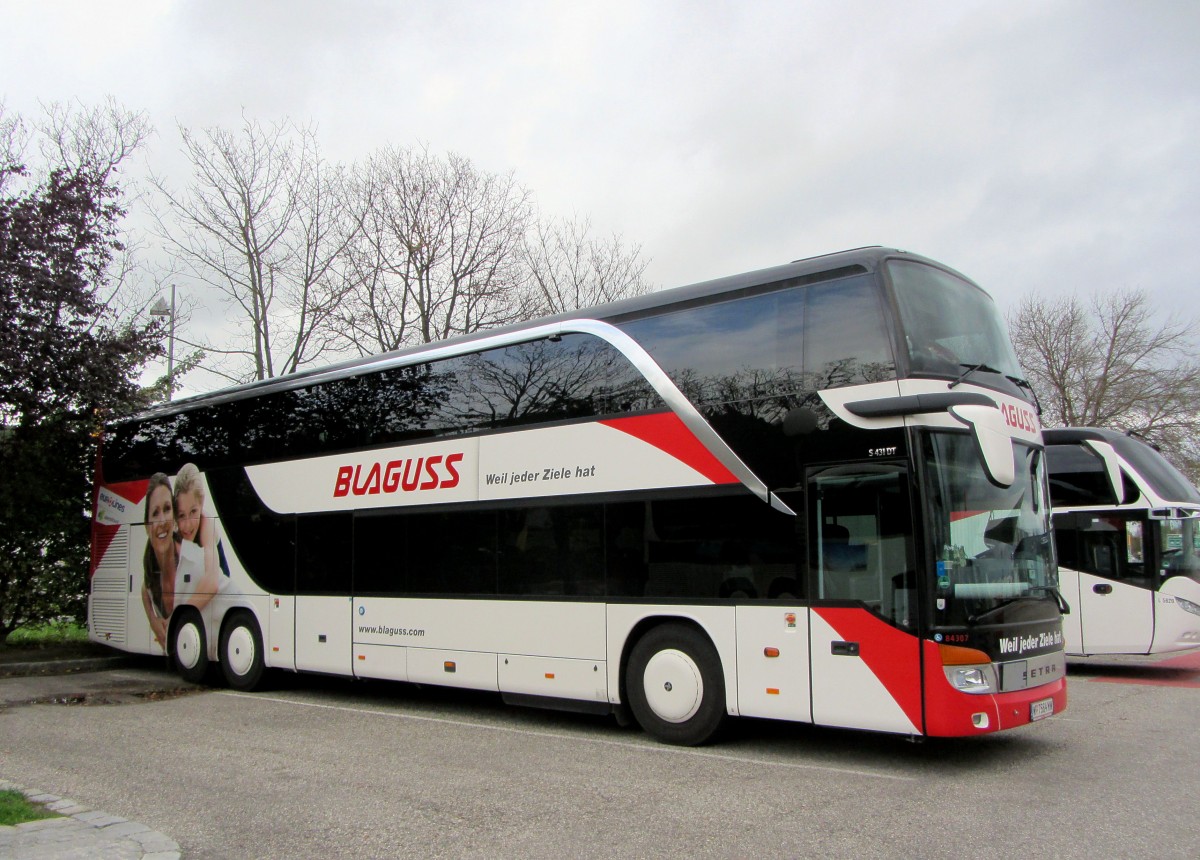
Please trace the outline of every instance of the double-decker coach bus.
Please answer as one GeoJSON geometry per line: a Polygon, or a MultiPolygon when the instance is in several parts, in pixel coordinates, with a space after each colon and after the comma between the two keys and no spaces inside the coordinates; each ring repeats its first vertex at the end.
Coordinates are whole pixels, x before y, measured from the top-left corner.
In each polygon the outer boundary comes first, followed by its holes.
{"type": "Polygon", "coordinates": [[[90,637],[132,651],[167,654],[184,678],[200,679],[215,660],[233,688],[253,689],[266,667],[499,691],[506,701],[629,715],[657,740],[687,745],[708,741],[729,714],[919,735],[966,736],[1025,724],[1066,707],[1062,632],[1040,429],[999,315],[982,289],[938,263],[903,252],[871,248],[830,255],[177,401],[107,427],[97,479],[90,617],[90,637]]]}
{"type": "Polygon", "coordinates": [[[1094,428],[1045,429],[1053,516],[1062,590],[1073,611],[1063,620],[1067,654],[1080,655],[1125,653],[1148,654],[1200,647],[1200,491],[1155,449],[1134,437],[1113,430],[1094,428]]]}

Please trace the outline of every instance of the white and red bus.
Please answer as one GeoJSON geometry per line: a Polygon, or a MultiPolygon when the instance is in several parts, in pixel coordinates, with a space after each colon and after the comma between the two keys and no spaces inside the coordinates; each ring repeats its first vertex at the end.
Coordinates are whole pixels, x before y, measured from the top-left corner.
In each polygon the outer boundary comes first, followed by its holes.
{"type": "Polygon", "coordinates": [[[498,691],[508,701],[630,716],[662,742],[702,744],[730,714],[936,737],[973,735],[1025,724],[1065,708],[1065,667],[1040,428],[999,315],[982,289],[940,264],[896,250],[869,248],[807,260],[169,403],[107,427],[97,480],[90,618],[90,637],[133,652],[167,653],[182,676],[198,680],[217,662],[231,687],[251,690],[266,667],[498,691]]]}
{"type": "Polygon", "coordinates": [[[1134,437],[1113,430],[1093,428],[1060,428],[1045,431],[1055,532],[1062,592],[1073,609],[1063,620],[1068,655],[1161,653],[1200,647],[1200,491],[1155,449],[1134,437]]]}

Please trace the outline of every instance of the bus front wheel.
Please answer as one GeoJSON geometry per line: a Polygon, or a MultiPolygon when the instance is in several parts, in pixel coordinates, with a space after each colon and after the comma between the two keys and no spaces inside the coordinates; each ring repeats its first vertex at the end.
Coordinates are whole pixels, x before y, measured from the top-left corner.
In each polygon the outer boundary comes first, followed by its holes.
{"type": "Polygon", "coordinates": [[[637,721],[647,733],[661,742],[690,746],[700,745],[711,739],[722,725],[725,715],[725,691],[719,656],[710,641],[695,628],[679,624],[665,624],[651,630],[636,643],[630,655],[626,678],[626,689],[630,707],[637,721]]]}
{"type": "Polygon", "coordinates": [[[182,612],[177,618],[172,627],[171,640],[171,661],[176,672],[186,681],[193,683],[199,683],[203,681],[209,665],[206,637],[203,621],[199,613],[192,608],[182,612]]]}
{"type": "Polygon", "coordinates": [[[223,627],[220,640],[219,657],[223,674],[229,686],[240,691],[251,691],[259,685],[264,669],[262,638],[257,622],[249,612],[240,611],[232,614],[223,627]]]}

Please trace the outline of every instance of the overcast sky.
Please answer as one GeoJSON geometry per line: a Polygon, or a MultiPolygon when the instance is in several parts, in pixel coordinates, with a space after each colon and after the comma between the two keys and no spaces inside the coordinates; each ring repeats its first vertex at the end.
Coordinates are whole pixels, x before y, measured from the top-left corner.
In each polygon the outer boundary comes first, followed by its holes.
{"type": "Polygon", "coordinates": [[[426,144],[435,153],[457,152],[488,172],[514,173],[547,214],[590,216],[595,231],[641,245],[656,286],[676,286],[869,243],[891,245],[937,258],[980,282],[1006,310],[1024,296],[1141,287],[1183,317],[1197,317],[1200,301],[1193,260],[1200,227],[1200,8],[1194,0],[943,2],[839,0],[835,2],[387,2],[292,0],[273,2],[0,1],[0,97],[9,111],[35,118],[41,102],[73,99],[96,105],[108,97],[148,114],[157,131],[145,159],[181,185],[178,127],[240,126],[242,113],[265,122],[285,117],[316,124],[325,154],[333,160],[354,161],[382,146],[426,144]]]}

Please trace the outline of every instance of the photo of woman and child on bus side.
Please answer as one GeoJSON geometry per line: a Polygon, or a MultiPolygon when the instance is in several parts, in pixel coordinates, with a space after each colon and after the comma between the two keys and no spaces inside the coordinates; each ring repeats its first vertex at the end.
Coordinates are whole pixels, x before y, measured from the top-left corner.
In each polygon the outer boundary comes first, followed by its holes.
{"type": "Polygon", "coordinates": [[[186,604],[202,609],[225,584],[228,574],[222,575],[222,561],[212,518],[203,513],[205,495],[198,467],[189,463],[182,467],[172,483],[165,473],[155,473],[150,479],[146,497],[145,518],[148,541],[144,556],[144,574],[142,600],[155,640],[165,651],[169,620],[176,606],[186,604]]]}

